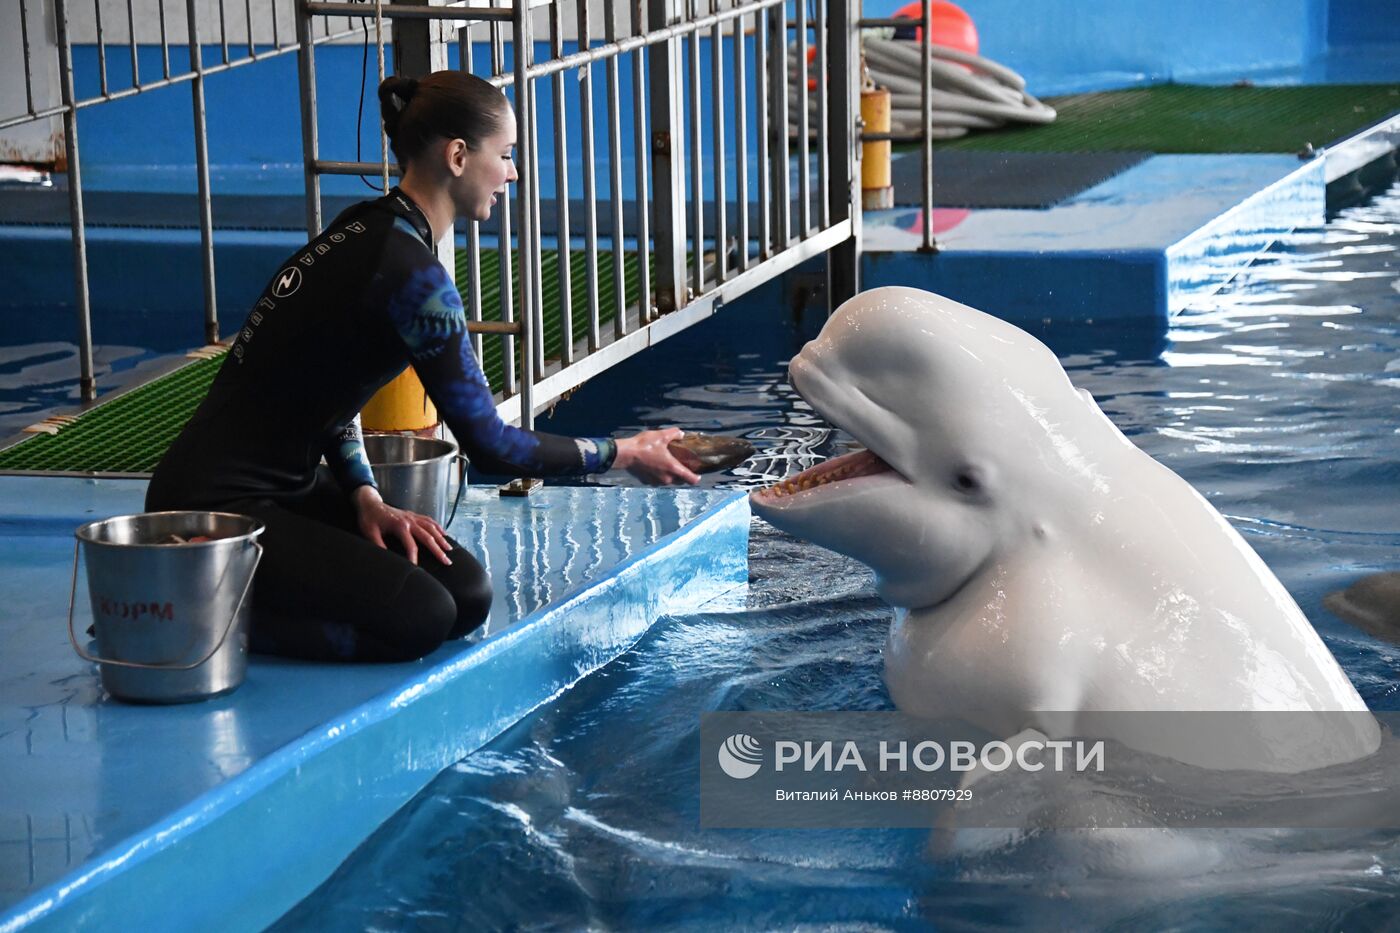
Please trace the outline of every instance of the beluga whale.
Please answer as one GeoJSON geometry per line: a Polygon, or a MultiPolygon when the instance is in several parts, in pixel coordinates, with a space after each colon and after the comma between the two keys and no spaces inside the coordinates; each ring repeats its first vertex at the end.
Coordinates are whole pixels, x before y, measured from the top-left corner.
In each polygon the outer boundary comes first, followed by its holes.
{"type": "Polygon", "coordinates": [[[1014,325],[932,293],[903,286],[864,291],[839,307],[788,366],[791,385],[826,421],[852,435],[866,449],[832,459],[751,495],[752,510],[777,528],[863,562],[873,569],[878,593],[896,609],[883,656],[885,682],[897,708],[917,716],[961,719],[1001,735],[1098,736],[1200,767],[1294,773],[1356,760],[1377,750],[1381,732],[1361,697],[1281,582],[1218,511],[1182,478],[1135,446],[1069,378],[1049,348],[1014,325]],[[1128,713],[1233,712],[1234,717],[1150,717],[1128,713]]]}

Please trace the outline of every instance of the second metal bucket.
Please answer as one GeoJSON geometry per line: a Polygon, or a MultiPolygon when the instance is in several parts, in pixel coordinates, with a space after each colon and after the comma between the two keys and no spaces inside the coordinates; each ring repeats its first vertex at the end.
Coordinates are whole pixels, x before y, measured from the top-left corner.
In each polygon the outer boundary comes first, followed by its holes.
{"type": "Polygon", "coordinates": [[[448,522],[449,485],[452,465],[457,456],[457,445],[447,440],[395,434],[368,434],[363,439],[368,459],[382,498],[390,505],[432,517],[444,527],[448,522]]]}
{"type": "Polygon", "coordinates": [[[78,655],[100,665],[103,685],[115,698],[143,703],[177,703],[206,699],[235,689],[244,679],[247,661],[249,594],[262,549],[256,540],[265,527],[252,518],[235,514],[198,511],[172,511],[121,516],[87,524],[77,529],[68,634],[78,655]],[[74,623],[79,558],[85,558],[97,653],[91,653],[79,644],[74,623]]]}

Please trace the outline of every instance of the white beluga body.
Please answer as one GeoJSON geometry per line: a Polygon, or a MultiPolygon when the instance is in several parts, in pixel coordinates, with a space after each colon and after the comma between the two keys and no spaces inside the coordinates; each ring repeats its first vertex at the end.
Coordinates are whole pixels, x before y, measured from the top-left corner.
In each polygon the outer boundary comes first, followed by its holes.
{"type": "Polygon", "coordinates": [[[750,497],[756,514],[783,530],[862,561],[874,570],[879,593],[897,609],[885,652],[885,679],[896,706],[915,715],[961,718],[1008,737],[1031,729],[1053,736],[1098,736],[1203,767],[1295,772],[1354,760],[1376,751],[1381,734],[1360,696],[1283,585],[1219,512],[1179,476],[1135,447],[1069,378],[1049,348],[1009,323],[923,290],[891,286],[862,293],[840,307],[790,365],[791,384],[825,418],[868,448],[827,462],[750,497]],[[1203,735],[1205,717],[1137,718],[1114,715],[1119,711],[1266,713],[1232,718],[1228,737],[1203,735]],[[1273,710],[1336,715],[1274,717],[1273,710]]]}

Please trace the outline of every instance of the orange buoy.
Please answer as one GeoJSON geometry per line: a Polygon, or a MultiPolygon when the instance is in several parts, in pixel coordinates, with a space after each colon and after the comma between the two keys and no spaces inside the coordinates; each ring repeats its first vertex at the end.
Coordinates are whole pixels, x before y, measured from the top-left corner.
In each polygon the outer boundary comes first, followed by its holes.
{"type": "MultiPolygon", "coordinates": [[[[976,28],[970,16],[956,4],[942,0],[932,0],[929,11],[932,27],[932,43],[976,55],[979,50],[979,41],[976,28]]],[[[918,20],[922,17],[922,2],[916,0],[896,10],[894,17],[918,20]]],[[[922,41],[922,27],[910,27],[896,30],[896,38],[922,41]]]]}

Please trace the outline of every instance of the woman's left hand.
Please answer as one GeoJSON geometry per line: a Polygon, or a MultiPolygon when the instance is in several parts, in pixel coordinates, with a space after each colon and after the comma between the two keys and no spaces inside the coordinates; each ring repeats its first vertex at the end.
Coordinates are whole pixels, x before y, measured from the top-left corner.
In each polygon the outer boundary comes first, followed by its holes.
{"type": "Polygon", "coordinates": [[[420,545],[445,565],[453,563],[446,554],[452,547],[439,523],[427,516],[394,507],[384,503],[377,489],[365,484],[357,488],[352,495],[360,531],[369,540],[381,548],[387,548],[386,537],[400,540],[406,556],[413,563],[418,564],[418,549],[420,545]]]}

